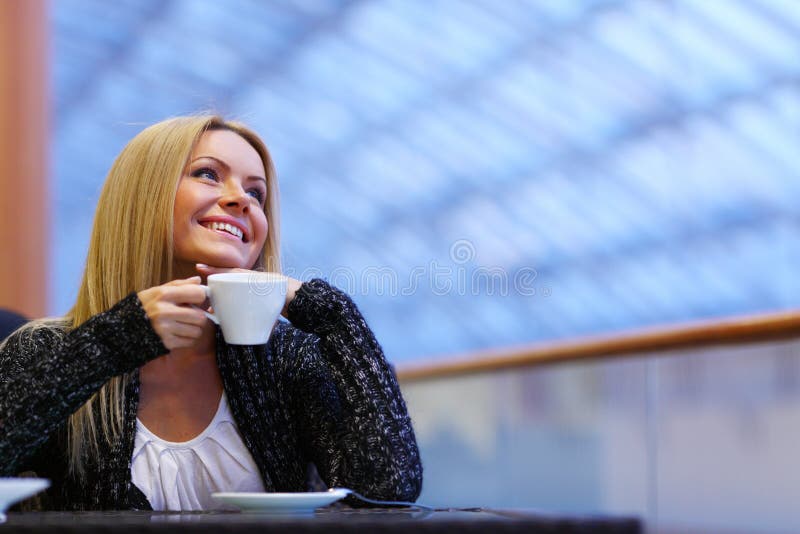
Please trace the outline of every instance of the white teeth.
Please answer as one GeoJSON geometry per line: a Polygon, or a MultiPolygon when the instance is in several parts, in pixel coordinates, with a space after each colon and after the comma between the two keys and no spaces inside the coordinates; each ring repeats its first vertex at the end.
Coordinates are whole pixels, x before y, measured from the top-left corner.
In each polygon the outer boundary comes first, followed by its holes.
{"type": "Polygon", "coordinates": [[[212,222],[206,226],[212,230],[224,231],[233,235],[241,239],[243,238],[243,232],[239,228],[228,223],[212,222]]]}

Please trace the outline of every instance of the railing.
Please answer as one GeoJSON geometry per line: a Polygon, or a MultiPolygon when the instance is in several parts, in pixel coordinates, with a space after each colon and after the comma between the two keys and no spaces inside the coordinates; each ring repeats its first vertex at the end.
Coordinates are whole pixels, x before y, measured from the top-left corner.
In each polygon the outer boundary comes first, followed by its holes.
{"type": "Polygon", "coordinates": [[[412,364],[398,367],[398,376],[401,381],[408,382],[468,374],[490,372],[553,363],[595,358],[617,357],[684,349],[695,349],[703,347],[779,340],[800,337],[800,311],[790,311],[704,321],[638,330],[625,333],[516,347],[478,351],[466,357],[455,357],[428,364],[412,364]]]}
{"type": "Polygon", "coordinates": [[[398,374],[419,441],[426,477],[421,499],[428,504],[470,506],[517,506],[578,513],[638,514],[646,520],[648,532],[799,532],[800,471],[797,467],[796,443],[800,430],[800,312],[781,312],[655,328],[611,335],[478,352],[436,363],[399,366],[398,374]]]}

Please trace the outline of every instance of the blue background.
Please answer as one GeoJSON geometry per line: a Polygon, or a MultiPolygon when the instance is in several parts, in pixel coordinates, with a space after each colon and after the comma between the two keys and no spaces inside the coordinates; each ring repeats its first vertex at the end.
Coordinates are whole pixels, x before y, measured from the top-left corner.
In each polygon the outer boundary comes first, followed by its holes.
{"type": "Polygon", "coordinates": [[[148,124],[175,115],[210,109],[247,122],[263,136],[276,160],[282,195],[284,270],[300,278],[323,275],[353,295],[393,362],[416,361],[489,347],[623,330],[647,325],[795,307],[800,293],[795,270],[799,258],[800,138],[800,3],[790,0],[339,1],[151,0],[60,0],[51,4],[54,130],[52,141],[53,200],[51,314],[65,313],[74,300],[82,271],[97,197],[111,162],[127,141],[148,124]]]}

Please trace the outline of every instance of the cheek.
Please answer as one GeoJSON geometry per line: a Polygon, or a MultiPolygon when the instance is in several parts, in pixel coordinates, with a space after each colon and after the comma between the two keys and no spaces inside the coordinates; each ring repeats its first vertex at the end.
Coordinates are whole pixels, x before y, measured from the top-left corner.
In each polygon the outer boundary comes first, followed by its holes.
{"type": "Polygon", "coordinates": [[[175,199],[173,215],[173,220],[176,228],[180,226],[183,223],[191,219],[191,215],[192,207],[196,202],[194,191],[184,181],[179,184],[175,199]]]}
{"type": "Polygon", "coordinates": [[[203,195],[203,191],[189,180],[183,179],[179,184],[176,193],[175,201],[173,209],[173,233],[174,245],[177,249],[186,244],[192,235],[193,229],[193,219],[199,210],[209,202],[203,195]]]}
{"type": "Polygon", "coordinates": [[[254,217],[253,226],[255,230],[255,235],[258,236],[259,248],[262,248],[267,238],[268,226],[268,222],[265,214],[262,212],[254,217]]]}

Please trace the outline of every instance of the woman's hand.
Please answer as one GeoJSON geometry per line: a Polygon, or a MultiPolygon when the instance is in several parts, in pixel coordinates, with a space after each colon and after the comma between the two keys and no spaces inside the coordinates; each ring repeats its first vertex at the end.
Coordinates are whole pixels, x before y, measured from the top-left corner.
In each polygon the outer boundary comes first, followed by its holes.
{"type": "MultiPolygon", "coordinates": [[[[205,277],[212,274],[235,272],[242,273],[258,272],[239,268],[220,268],[198,263],[196,266],[198,272],[205,277]]],[[[295,296],[297,291],[303,283],[299,280],[287,277],[287,292],[285,302],[281,314],[288,319],[288,306],[295,296]]]]}
{"type": "Polygon", "coordinates": [[[176,280],[138,292],[137,295],[152,326],[161,339],[164,346],[171,350],[194,345],[203,332],[202,328],[208,320],[202,310],[191,305],[200,306],[206,301],[206,294],[198,275],[187,279],[176,280]]]}

